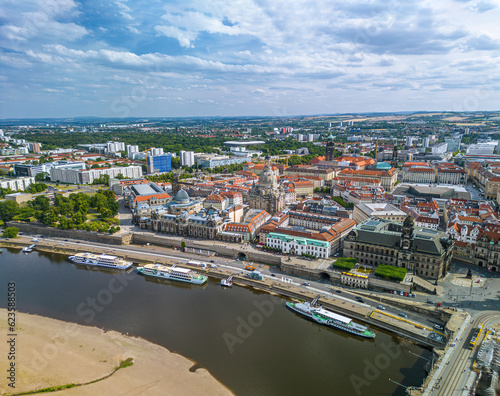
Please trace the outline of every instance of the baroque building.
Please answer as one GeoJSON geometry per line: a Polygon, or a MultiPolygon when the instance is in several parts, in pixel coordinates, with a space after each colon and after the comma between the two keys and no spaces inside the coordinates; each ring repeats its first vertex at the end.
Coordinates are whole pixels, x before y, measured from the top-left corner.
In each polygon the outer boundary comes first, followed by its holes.
{"type": "Polygon", "coordinates": [[[408,216],[403,223],[387,220],[370,218],[360,224],[350,232],[344,242],[344,256],[356,258],[362,264],[376,266],[380,264],[391,265],[405,268],[424,278],[439,279],[446,275],[451,262],[453,247],[453,242],[445,232],[416,227],[413,218],[408,216]]]}
{"type": "Polygon", "coordinates": [[[286,194],[282,186],[278,184],[277,177],[272,168],[269,157],[266,157],[266,164],[259,177],[258,183],[253,185],[249,193],[248,203],[251,209],[258,209],[263,210],[272,215],[280,212],[285,207],[285,196],[286,194]]]}

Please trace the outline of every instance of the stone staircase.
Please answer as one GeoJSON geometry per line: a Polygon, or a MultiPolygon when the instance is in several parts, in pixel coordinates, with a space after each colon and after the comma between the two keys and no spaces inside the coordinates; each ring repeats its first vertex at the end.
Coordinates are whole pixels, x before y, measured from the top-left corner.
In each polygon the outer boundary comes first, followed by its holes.
{"type": "Polygon", "coordinates": [[[405,281],[412,282],[415,289],[429,293],[438,295],[442,295],[444,292],[444,290],[442,286],[437,286],[423,279],[416,275],[407,275],[405,281]]]}

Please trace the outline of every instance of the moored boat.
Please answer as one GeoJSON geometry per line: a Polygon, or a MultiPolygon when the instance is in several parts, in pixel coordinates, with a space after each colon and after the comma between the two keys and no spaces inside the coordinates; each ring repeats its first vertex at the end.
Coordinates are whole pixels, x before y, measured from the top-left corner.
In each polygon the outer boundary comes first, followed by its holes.
{"type": "Polygon", "coordinates": [[[117,269],[127,269],[131,267],[133,263],[125,260],[116,256],[108,255],[104,254],[98,255],[86,252],[88,253],[78,253],[74,255],[69,257],[71,261],[78,264],[117,269]]]}
{"type": "Polygon", "coordinates": [[[144,275],[163,279],[179,281],[188,283],[201,285],[207,282],[208,278],[206,275],[202,275],[190,269],[182,268],[173,266],[171,267],[158,264],[147,264],[141,267],[138,267],[138,272],[144,275]]]}
{"type": "Polygon", "coordinates": [[[226,279],[222,279],[220,285],[224,287],[232,287],[233,285],[232,278],[233,280],[233,274],[226,279]]]}
{"type": "Polygon", "coordinates": [[[375,333],[371,331],[366,327],[354,322],[350,318],[334,313],[316,305],[318,298],[315,298],[312,302],[296,303],[287,302],[286,306],[293,311],[319,324],[339,329],[358,336],[366,338],[375,338],[375,333]]]}

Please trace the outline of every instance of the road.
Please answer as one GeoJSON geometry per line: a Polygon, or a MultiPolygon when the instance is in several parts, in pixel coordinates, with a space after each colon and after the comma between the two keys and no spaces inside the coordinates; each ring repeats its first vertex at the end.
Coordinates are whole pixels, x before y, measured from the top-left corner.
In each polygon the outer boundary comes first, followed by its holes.
{"type": "MultiPolygon", "coordinates": [[[[423,394],[425,396],[456,396],[461,395],[465,396],[470,393],[465,387],[471,373],[472,367],[480,342],[477,343],[474,350],[469,349],[470,338],[472,330],[481,324],[486,328],[496,322],[500,321],[500,312],[496,311],[489,311],[476,314],[464,328],[458,334],[459,340],[455,344],[444,357],[429,384],[423,394]]],[[[482,337],[478,340],[482,342],[482,337]]],[[[481,335],[484,336],[484,331],[481,335]]]]}

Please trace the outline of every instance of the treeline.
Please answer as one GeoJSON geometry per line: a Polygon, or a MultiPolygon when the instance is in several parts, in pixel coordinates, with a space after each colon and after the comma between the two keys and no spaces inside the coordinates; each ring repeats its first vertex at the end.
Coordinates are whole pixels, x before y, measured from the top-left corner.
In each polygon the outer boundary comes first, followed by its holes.
{"type": "Polygon", "coordinates": [[[252,149],[259,150],[265,153],[273,156],[281,154],[286,154],[286,150],[295,150],[300,148],[307,147],[310,153],[313,157],[317,156],[321,156],[325,155],[326,149],[324,146],[320,146],[316,145],[311,142],[300,142],[291,138],[288,138],[283,140],[272,140],[267,142],[263,145],[252,146],[252,149]]]}
{"type": "Polygon", "coordinates": [[[217,148],[223,148],[223,143],[231,139],[229,137],[219,136],[208,138],[194,136],[189,134],[170,131],[160,132],[148,132],[115,131],[111,132],[101,132],[97,133],[85,132],[75,132],[71,133],[55,132],[35,132],[28,135],[22,134],[16,134],[15,137],[20,138],[24,138],[30,141],[42,143],[42,147],[45,151],[57,148],[76,148],[78,144],[93,144],[104,143],[117,140],[132,145],[138,145],[140,151],[146,150],[153,147],[162,148],[168,152],[192,151],[196,152],[213,153],[218,151],[217,148]]]}
{"type": "Polygon", "coordinates": [[[33,220],[37,220],[46,225],[63,229],[80,229],[89,231],[104,232],[108,232],[112,233],[117,231],[121,228],[113,226],[119,224],[119,220],[114,218],[118,213],[119,205],[115,195],[112,191],[106,190],[99,190],[96,194],[92,195],[81,193],[72,194],[68,197],[56,196],[53,207],[50,204],[50,200],[45,196],[41,195],[21,206],[17,202],[9,200],[0,202],[0,219],[4,221],[10,221],[12,220],[29,222],[33,220]],[[91,217],[96,219],[89,219],[91,217]]]}

